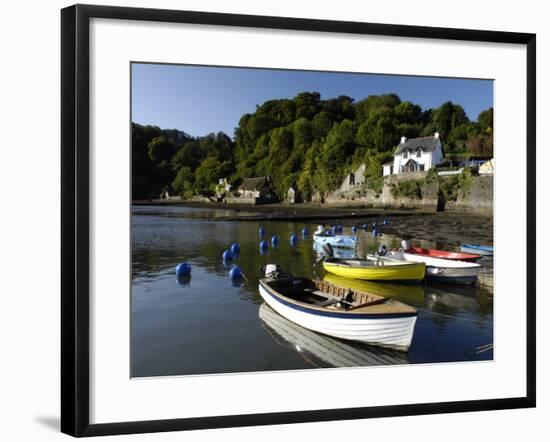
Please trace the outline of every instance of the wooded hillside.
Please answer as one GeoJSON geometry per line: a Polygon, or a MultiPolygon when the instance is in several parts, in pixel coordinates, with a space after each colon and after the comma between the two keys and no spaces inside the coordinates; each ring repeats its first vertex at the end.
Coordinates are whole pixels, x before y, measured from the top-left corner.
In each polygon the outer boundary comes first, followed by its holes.
{"type": "Polygon", "coordinates": [[[493,108],[488,109],[480,113],[476,121],[470,121],[461,105],[448,102],[435,109],[424,110],[414,103],[403,101],[395,94],[372,96],[357,102],[346,96],[325,100],[316,92],[302,92],[292,99],[269,100],[257,107],[255,113],[242,115],[232,139],[222,132],[201,137],[193,137],[179,130],[132,124],[132,190],[134,199],[158,197],[164,188],[188,198],[197,194],[212,195],[219,178],[227,178],[236,187],[247,177],[270,175],[278,196],[283,197],[291,184],[295,184],[302,197],[307,200],[316,192],[326,193],[337,188],[344,176],[364,161],[367,166],[367,178],[378,178],[382,173],[381,164],[391,159],[393,151],[402,136],[409,138],[440,133],[446,155],[493,155],[493,108]]]}

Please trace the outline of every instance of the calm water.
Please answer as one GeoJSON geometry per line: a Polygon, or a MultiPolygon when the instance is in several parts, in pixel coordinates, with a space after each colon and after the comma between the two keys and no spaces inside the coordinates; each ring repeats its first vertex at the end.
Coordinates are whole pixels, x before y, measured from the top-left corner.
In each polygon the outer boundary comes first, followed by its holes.
{"type": "MultiPolygon", "coordinates": [[[[135,206],[132,217],[132,373],[133,377],[218,373],[352,366],[481,360],[493,359],[493,352],[482,347],[493,342],[493,292],[479,288],[444,285],[403,285],[353,281],[357,287],[397,299],[420,309],[412,344],[407,354],[329,338],[299,327],[278,315],[263,303],[258,291],[261,265],[278,262],[286,272],[302,276],[324,277],[336,282],[340,279],[325,273],[321,265],[317,264],[311,235],[292,248],[288,239],[293,231],[299,234],[305,226],[312,232],[317,224],[285,222],[215,221],[216,217],[228,215],[227,211],[176,207],[145,207],[135,206]],[[244,271],[247,279],[240,284],[233,284],[220,257],[233,241],[241,244],[241,254],[236,262],[244,271]],[[277,233],[281,238],[280,247],[269,249],[266,255],[260,255],[258,229],[261,225],[267,230],[266,239],[277,233]],[[192,264],[192,275],[188,280],[176,281],[175,266],[182,261],[192,264]]],[[[361,232],[368,247],[374,251],[379,245],[398,246],[399,240],[386,235],[374,239],[361,232]]],[[[352,223],[341,221],[347,234],[352,223]]],[[[429,242],[421,242],[422,246],[435,246],[429,242]]],[[[398,225],[398,217],[391,224],[398,225]]]]}

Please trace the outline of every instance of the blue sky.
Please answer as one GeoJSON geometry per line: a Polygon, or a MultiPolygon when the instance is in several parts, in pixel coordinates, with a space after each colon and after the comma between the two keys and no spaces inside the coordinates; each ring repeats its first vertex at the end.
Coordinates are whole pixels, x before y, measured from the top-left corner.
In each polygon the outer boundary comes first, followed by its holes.
{"type": "Polygon", "coordinates": [[[223,131],[232,137],[241,116],[246,113],[253,113],[258,105],[269,99],[291,98],[304,91],[318,91],[323,99],[346,95],[358,101],[372,94],[395,93],[404,101],[411,101],[425,109],[437,107],[449,100],[462,105],[470,119],[475,120],[481,111],[493,106],[493,80],[456,79],[427,77],[278,70],[133,63],[132,68],[132,122],[155,125],[165,129],[180,129],[194,136],[201,136],[213,132],[223,131]]]}

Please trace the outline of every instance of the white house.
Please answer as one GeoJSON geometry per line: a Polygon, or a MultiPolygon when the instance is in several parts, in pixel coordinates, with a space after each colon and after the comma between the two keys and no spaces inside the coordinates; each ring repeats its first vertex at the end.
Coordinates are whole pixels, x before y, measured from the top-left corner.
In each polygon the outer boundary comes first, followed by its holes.
{"type": "Polygon", "coordinates": [[[402,137],[400,143],[394,152],[394,161],[383,165],[383,175],[397,174],[407,172],[411,172],[428,170],[444,161],[444,155],[440,138],[437,131],[434,136],[409,139],[402,137]]]}

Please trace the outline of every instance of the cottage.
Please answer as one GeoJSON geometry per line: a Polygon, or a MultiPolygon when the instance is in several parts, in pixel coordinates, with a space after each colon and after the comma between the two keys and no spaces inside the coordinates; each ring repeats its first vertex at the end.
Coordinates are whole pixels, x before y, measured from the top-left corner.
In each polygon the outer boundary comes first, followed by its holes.
{"type": "Polygon", "coordinates": [[[271,187],[271,182],[270,177],[267,176],[263,177],[246,178],[236,192],[238,198],[250,200],[251,203],[256,204],[272,202],[278,201],[277,200],[276,196],[271,187]]]}
{"type": "Polygon", "coordinates": [[[400,143],[394,152],[394,159],[392,167],[388,164],[383,165],[383,175],[396,174],[410,172],[424,171],[442,163],[444,159],[444,155],[441,141],[439,137],[439,133],[435,132],[434,136],[409,139],[402,137],[400,143]]]}

